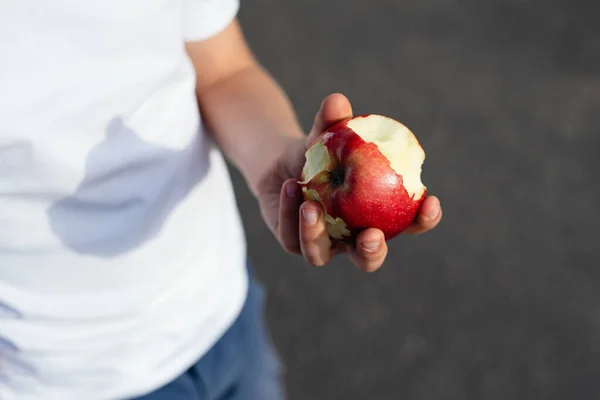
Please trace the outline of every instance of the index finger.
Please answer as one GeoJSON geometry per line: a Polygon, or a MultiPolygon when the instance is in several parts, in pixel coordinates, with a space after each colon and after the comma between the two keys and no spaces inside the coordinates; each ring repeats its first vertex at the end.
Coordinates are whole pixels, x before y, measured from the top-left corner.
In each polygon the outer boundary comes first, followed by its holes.
{"type": "Polygon", "coordinates": [[[305,201],[300,208],[300,241],[300,246],[302,254],[309,263],[316,266],[323,266],[331,260],[334,254],[329,236],[325,219],[325,213],[323,207],[317,201],[305,201]]]}

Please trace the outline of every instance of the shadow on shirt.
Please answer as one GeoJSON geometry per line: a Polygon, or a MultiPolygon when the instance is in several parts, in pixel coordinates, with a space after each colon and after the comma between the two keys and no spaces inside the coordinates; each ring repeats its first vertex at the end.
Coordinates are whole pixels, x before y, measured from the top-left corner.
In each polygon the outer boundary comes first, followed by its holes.
{"type": "Polygon", "coordinates": [[[108,124],[105,139],[91,150],[87,157],[84,177],[74,193],[55,202],[48,211],[51,228],[65,246],[79,253],[109,258],[118,256],[137,248],[157,235],[161,230],[166,220],[176,207],[205,176],[209,168],[209,143],[198,134],[184,150],[173,150],[146,142],[125,125],[121,118],[115,118],[108,124]]]}

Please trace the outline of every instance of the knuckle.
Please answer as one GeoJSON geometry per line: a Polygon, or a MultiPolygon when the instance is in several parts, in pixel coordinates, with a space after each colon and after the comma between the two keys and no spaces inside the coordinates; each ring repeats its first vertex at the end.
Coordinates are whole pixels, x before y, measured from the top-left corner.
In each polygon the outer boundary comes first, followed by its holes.
{"type": "Polygon", "coordinates": [[[384,261],[384,257],[378,257],[380,258],[367,260],[365,259],[361,260],[360,265],[363,270],[367,272],[373,272],[377,270],[383,265],[384,261]]]}
{"type": "Polygon", "coordinates": [[[363,257],[363,258],[362,262],[365,268],[366,269],[371,271],[377,269],[384,263],[386,255],[385,251],[381,251],[376,254],[370,254],[369,256],[363,257]]]}
{"type": "Polygon", "coordinates": [[[383,264],[379,263],[369,263],[371,264],[367,264],[364,269],[368,273],[377,271],[381,266],[383,264]]]}
{"type": "Polygon", "coordinates": [[[308,246],[315,244],[318,241],[319,237],[319,232],[314,229],[310,229],[303,232],[301,241],[307,245],[308,246]]]}
{"type": "Polygon", "coordinates": [[[304,256],[307,261],[312,265],[318,267],[324,266],[327,263],[328,259],[321,249],[316,246],[311,246],[304,251],[304,256]]]}
{"type": "Polygon", "coordinates": [[[309,225],[303,222],[301,232],[301,240],[305,243],[310,243],[316,241],[320,236],[322,232],[322,228],[318,224],[314,225],[309,225]]]}

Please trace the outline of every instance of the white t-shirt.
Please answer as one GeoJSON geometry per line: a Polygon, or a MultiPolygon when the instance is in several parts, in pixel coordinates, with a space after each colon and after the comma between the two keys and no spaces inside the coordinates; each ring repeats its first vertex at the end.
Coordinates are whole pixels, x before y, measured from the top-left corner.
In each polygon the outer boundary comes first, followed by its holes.
{"type": "Polygon", "coordinates": [[[237,317],[245,299],[247,288],[245,239],[225,161],[203,129],[195,95],[195,74],[185,51],[184,40],[202,40],[223,30],[236,17],[238,0],[4,0],[0,2],[0,400],[113,400],[141,395],[158,388],[182,373],[213,345],[237,317]]]}

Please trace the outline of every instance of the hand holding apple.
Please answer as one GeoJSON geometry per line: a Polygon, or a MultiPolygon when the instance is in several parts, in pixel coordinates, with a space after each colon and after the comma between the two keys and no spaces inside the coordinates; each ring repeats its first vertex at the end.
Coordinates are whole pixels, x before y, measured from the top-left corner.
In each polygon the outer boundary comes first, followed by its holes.
{"type": "Polygon", "coordinates": [[[262,176],[257,188],[257,195],[263,218],[284,249],[292,254],[300,254],[311,264],[318,266],[326,264],[338,253],[345,252],[360,269],[369,272],[377,270],[384,262],[388,250],[386,241],[401,232],[408,234],[419,234],[433,229],[441,220],[441,208],[438,198],[427,195],[420,181],[420,170],[424,157],[423,151],[410,131],[399,123],[384,117],[374,116],[353,118],[351,105],[346,97],[340,94],[333,94],[324,99],[308,138],[290,140],[285,150],[262,176]]]}

